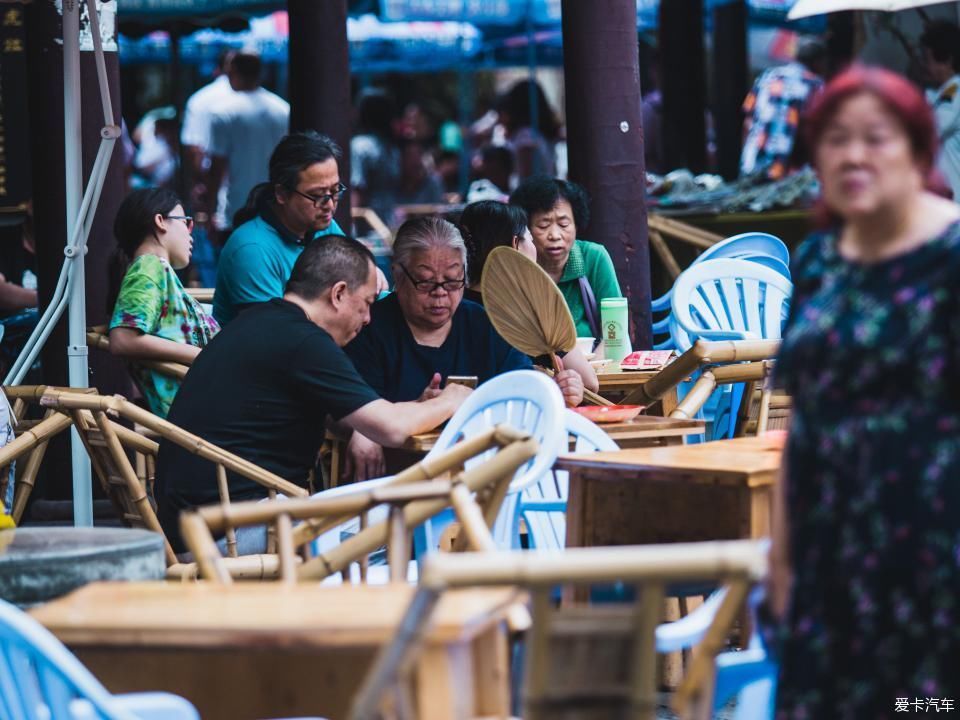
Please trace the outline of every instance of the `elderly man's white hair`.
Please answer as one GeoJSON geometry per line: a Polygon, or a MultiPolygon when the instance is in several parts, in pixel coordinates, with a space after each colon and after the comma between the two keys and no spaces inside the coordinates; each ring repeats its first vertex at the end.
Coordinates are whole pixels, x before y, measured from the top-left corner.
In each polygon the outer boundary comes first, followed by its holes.
{"type": "Polygon", "coordinates": [[[406,221],[398,230],[393,243],[393,264],[409,267],[412,256],[417,252],[435,249],[451,249],[459,252],[465,274],[467,267],[467,248],[459,231],[455,225],[437,216],[426,216],[406,221]]]}

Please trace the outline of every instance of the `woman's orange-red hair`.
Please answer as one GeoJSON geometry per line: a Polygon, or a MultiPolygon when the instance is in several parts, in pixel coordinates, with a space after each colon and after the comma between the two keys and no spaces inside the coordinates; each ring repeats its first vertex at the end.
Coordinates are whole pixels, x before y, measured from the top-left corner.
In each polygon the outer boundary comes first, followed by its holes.
{"type": "MultiPolygon", "coordinates": [[[[951,198],[950,189],[934,166],[939,143],[933,113],[922,92],[905,77],[883,68],[854,64],[833,78],[813,99],[804,115],[802,125],[808,146],[812,151],[812,158],[815,166],[818,147],[824,131],[845,100],[864,93],[870,93],[882,102],[901,124],[910,141],[914,159],[924,176],[926,189],[951,198]]],[[[814,223],[822,228],[837,225],[841,220],[828,209],[821,199],[814,210],[814,223]]]]}

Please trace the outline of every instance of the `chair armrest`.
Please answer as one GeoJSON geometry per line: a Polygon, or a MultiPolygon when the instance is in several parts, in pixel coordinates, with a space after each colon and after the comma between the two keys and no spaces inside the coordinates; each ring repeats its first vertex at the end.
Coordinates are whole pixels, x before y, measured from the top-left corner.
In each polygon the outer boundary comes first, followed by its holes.
{"type": "Polygon", "coordinates": [[[663,295],[655,299],[651,303],[651,311],[656,312],[669,311],[671,305],[672,291],[668,291],[663,295]]]}

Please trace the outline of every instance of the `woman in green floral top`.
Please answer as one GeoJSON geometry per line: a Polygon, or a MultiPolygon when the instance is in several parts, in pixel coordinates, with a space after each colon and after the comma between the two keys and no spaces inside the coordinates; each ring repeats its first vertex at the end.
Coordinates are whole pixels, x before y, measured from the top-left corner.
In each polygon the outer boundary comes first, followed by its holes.
{"type": "Polygon", "coordinates": [[[148,188],[134,191],[121,203],[114,225],[114,231],[118,244],[113,257],[114,270],[110,295],[113,310],[110,325],[110,345],[112,353],[130,360],[135,377],[153,413],[165,418],[180,384],[176,379],[138,365],[139,360],[166,361],[190,365],[199,352],[219,330],[219,326],[184,289],[175,271],[187,266],[191,256],[193,219],[185,215],[182,204],[172,191],[161,188],[148,188]]]}

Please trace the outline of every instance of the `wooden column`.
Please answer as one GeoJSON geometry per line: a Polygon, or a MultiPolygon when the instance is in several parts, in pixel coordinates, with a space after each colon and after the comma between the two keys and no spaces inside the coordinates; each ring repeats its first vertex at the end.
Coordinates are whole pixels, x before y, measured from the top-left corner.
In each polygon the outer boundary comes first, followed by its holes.
{"type": "Polygon", "coordinates": [[[634,0],[598,0],[588,3],[577,0],[562,0],[568,150],[570,178],[585,187],[591,199],[591,224],[581,235],[604,245],[612,257],[623,294],[629,301],[633,348],[651,348],[650,270],[645,198],[645,175],[636,22],[636,4],[634,0]]]}
{"type": "MultiPolygon", "coordinates": [[[[351,134],[351,117],[350,74],[347,33],[347,0],[288,0],[289,26],[289,83],[288,92],[291,106],[290,131],[313,129],[334,139],[344,151],[339,163],[340,180],[349,185],[350,169],[349,147],[351,134]]],[[[349,234],[352,223],[350,212],[350,193],[345,193],[341,199],[335,217],[340,226],[349,234]]]]}
{"type": "MultiPolygon", "coordinates": [[[[66,239],[66,213],[64,149],[63,62],[61,39],[61,19],[53,0],[38,0],[27,5],[27,54],[30,79],[27,98],[31,122],[29,142],[33,159],[33,194],[39,294],[41,310],[48,306],[63,264],[66,239]]],[[[85,285],[88,325],[104,324],[109,319],[106,304],[108,259],[115,245],[112,228],[117,209],[126,193],[123,171],[123,153],[118,140],[115,147],[87,244],[85,285]]],[[[81,70],[83,166],[84,183],[89,176],[99,145],[103,116],[93,51],[81,45],[81,70]]],[[[43,497],[69,498],[71,493],[71,480],[68,436],[64,434],[52,441],[41,471],[36,493],[43,497]]],[[[122,361],[92,348],[89,355],[90,384],[105,394],[131,392],[130,378],[122,361]]],[[[67,385],[67,341],[65,314],[48,340],[41,355],[44,384],[67,385]]],[[[120,124],[119,60],[116,51],[104,53],[116,124],[120,124]]],[[[85,11],[80,22],[85,23],[85,11]]]]}
{"type": "Polygon", "coordinates": [[[665,162],[667,169],[687,168],[697,174],[706,170],[706,139],[705,116],[706,107],[705,58],[703,31],[703,0],[670,0],[659,5],[659,42],[663,103],[663,129],[665,162]]]}
{"type": "Polygon", "coordinates": [[[713,76],[714,94],[713,112],[717,151],[717,168],[720,175],[729,180],[739,176],[739,161],[741,149],[743,120],[741,106],[749,88],[747,46],[747,8],[745,0],[735,0],[716,6],[713,11],[713,76]]]}

